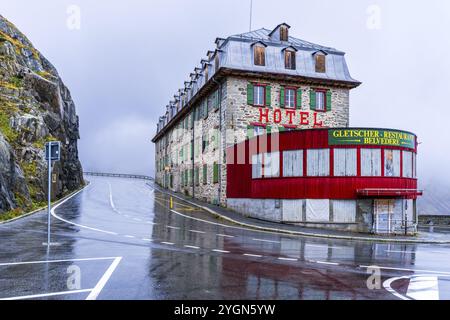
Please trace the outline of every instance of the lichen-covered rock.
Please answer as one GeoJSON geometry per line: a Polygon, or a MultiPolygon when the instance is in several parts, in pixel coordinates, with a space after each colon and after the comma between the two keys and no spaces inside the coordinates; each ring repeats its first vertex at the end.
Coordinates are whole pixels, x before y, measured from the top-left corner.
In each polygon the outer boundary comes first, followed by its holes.
{"type": "Polygon", "coordinates": [[[47,163],[45,162],[43,149],[45,142],[52,140],[61,141],[62,150],[60,162],[55,163],[53,171],[57,176],[57,181],[53,184],[54,189],[53,196],[57,198],[83,185],[82,169],[78,157],[77,140],[79,139],[78,118],[69,90],[65,86],[52,64],[36,50],[28,39],[12,24],[0,15],[0,214],[11,211],[23,211],[31,209],[42,204],[46,198],[46,191],[47,163]]]}

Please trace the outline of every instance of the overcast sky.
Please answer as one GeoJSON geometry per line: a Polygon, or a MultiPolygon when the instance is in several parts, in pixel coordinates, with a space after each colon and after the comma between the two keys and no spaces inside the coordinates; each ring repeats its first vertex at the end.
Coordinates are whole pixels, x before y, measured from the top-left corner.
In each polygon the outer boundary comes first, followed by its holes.
{"type": "MultiPolygon", "coordinates": [[[[166,104],[209,50],[214,48],[214,38],[247,32],[249,28],[249,0],[163,0],[39,0],[0,0],[0,13],[16,25],[55,66],[71,91],[80,119],[81,139],[79,143],[80,155],[85,170],[95,170],[154,174],[154,148],[150,140],[155,132],[157,117],[163,113],[166,104]],[[80,9],[79,25],[75,14],[80,9]]],[[[450,116],[450,41],[448,35],[450,28],[450,0],[413,1],[401,0],[370,1],[362,0],[283,1],[253,0],[253,29],[264,27],[270,29],[283,21],[291,25],[291,36],[345,51],[348,65],[353,77],[364,84],[351,92],[350,110],[352,126],[389,127],[417,132],[420,141],[419,156],[419,173],[425,179],[450,176],[449,120],[450,116]]]]}

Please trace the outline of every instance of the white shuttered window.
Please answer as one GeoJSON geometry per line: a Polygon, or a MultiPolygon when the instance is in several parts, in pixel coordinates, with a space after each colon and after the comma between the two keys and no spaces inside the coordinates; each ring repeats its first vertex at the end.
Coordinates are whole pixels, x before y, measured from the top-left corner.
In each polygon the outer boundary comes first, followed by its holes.
{"type": "Polygon", "coordinates": [[[329,149],[311,149],[307,151],[307,176],[329,176],[330,172],[330,163],[329,149]]]}
{"type": "Polygon", "coordinates": [[[388,177],[400,177],[400,150],[390,150],[386,149],[385,151],[385,155],[384,159],[385,163],[385,176],[388,177]]]}
{"type": "Polygon", "coordinates": [[[299,177],[303,176],[303,150],[294,150],[292,151],[284,151],[283,154],[283,177],[299,177]]]}
{"type": "Polygon", "coordinates": [[[262,154],[257,154],[252,156],[252,178],[255,179],[262,178],[262,154]]]}
{"type": "Polygon", "coordinates": [[[381,150],[379,149],[361,149],[361,175],[364,176],[381,176],[381,150]]]}
{"type": "Polygon", "coordinates": [[[274,152],[272,153],[265,153],[263,157],[263,162],[264,172],[263,170],[264,177],[270,178],[273,177],[279,177],[280,173],[280,153],[278,152],[274,152]]]}
{"type": "Polygon", "coordinates": [[[334,176],[357,176],[357,149],[334,149],[334,176]]]}
{"type": "Polygon", "coordinates": [[[403,151],[403,177],[408,178],[412,178],[413,176],[413,156],[412,152],[408,151],[403,151]]]}

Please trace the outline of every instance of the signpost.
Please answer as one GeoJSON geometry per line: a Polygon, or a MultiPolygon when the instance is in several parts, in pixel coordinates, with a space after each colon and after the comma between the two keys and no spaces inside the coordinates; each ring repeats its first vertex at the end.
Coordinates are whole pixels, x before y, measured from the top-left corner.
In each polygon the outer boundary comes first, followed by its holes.
{"type": "Polygon", "coordinates": [[[51,215],[51,194],[52,174],[51,176],[52,170],[52,161],[60,161],[60,142],[56,141],[46,142],[45,149],[45,158],[48,162],[48,207],[47,236],[47,243],[44,245],[51,246],[50,237],[51,215]]]}

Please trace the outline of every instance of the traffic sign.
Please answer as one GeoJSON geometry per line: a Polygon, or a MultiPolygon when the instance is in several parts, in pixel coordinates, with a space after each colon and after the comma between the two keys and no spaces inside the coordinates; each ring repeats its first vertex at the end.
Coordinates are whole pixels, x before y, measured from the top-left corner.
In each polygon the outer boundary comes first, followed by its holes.
{"type": "Polygon", "coordinates": [[[52,142],[47,142],[45,146],[45,160],[58,161],[60,160],[60,142],[58,141],[50,141],[52,142]]]}

